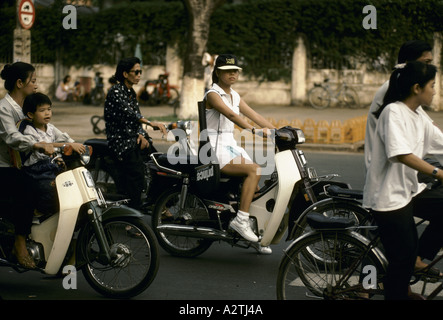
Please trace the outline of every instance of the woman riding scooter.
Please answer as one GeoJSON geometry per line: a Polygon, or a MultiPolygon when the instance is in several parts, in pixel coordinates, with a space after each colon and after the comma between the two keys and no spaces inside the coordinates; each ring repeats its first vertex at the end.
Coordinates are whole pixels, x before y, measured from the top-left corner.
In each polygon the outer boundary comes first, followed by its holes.
{"type": "Polygon", "coordinates": [[[15,255],[19,264],[26,268],[35,268],[36,266],[29,254],[26,248],[26,237],[30,232],[34,208],[33,194],[27,176],[13,165],[10,155],[10,148],[20,151],[40,150],[47,154],[51,154],[55,151],[52,146],[36,142],[29,137],[25,136],[19,132],[16,126],[17,122],[25,118],[22,109],[25,97],[37,90],[35,68],[30,64],[21,62],[17,62],[13,64],[5,66],[1,73],[1,77],[5,80],[4,86],[8,92],[4,98],[0,101],[0,174],[3,182],[0,188],[0,202],[2,206],[2,214],[9,216],[15,227],[15,240],[13,252],[15,255]]]}
{"type": "Polygon", "coordinates": [[[238,66],[238,60],[234,55],[222,54],[217,58],[212,76],[213,86],[205,93],[207,126],[211,144],[214,149],[221,168],[221,172],[227,175],[245,177],[241,193],[240,206],[236,217],[229,226],[236,231],[244,238],[254,243],[257,250],[261,253],[269,254],[273,251],[268,247],[261,247],[258,243],[258,238],[251,229],[249,222],[249,208],[257,188],[260,178],[260,166],[253,162],[245,150],[237,145],[233,133],[235,124],[244,129],[251,130],[254,135],[258,130],[240,116],[240,112],[260,126],[265,135],[270,134],[270,129],[276,129],[273,125],[251,108],[231,87],[238,80],[239,72],[242,68],[238,66]]]}

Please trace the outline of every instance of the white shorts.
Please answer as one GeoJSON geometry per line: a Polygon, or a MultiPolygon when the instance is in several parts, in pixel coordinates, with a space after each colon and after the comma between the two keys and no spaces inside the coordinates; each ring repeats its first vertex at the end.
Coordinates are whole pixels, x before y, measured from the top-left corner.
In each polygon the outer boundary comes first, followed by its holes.
{"type": "Polygon", "coordinates": [[[220,165],[220,168],[223,168],[226,164],[230,163],[233,159],[240,157],[240,156],[252,162],[251,158],[250,157],[245,150],[237,145],[219,145],[217,146],[216,155],[220,165]]]}

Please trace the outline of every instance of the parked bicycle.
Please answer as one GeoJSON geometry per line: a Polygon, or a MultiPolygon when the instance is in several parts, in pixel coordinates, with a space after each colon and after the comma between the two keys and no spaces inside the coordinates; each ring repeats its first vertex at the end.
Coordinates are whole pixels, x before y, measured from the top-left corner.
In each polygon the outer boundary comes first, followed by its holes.
{"type": "Polygon", "coordinates": [[[360,102],[359,97],[356,90],[346,84],[346,82],[341,83],[335,91],[333,91],[329,84],[329,79],[327,78],[321,83],[315,83],[313,88],[308,92],[308,99],[312,107],[316,109],[321,110],[327,108],[331,105],[331,102],[351,108],[355,109],[360,108],[360,102]]]}
{"type": "Polygon", "coordinates": [[[101,76],[101,72],[96,72],[96,73],[94,78],[95,86],[92,90],[90,95],[91,103],[96,106],[102,105],[103,104],[105,100],[105,96],[103,79],[101,76]]]}
{"type": "MultiPolygon", "coordinates": [[[[356,300],[378,298],[382,299],[383,291],[382,282],[386,276],[387,261],[380,247],[380,240],[377,232],[369,232],[378,228],[368,223],[372,219],[372,215],[367,211],[357,210],[362,214],[359,221],[352,219],[353,213],[348,216],[341,215],[325,215],[313,205],[305,211],[303,215],[307,224],[312,230],[304,234],[291,244],[286,250],[279,269],[277,283],[277,299],[296,299],[296,285],[304,285],[310,292],[315,297],[333,300],[356,300]]],[[[355,202],[355,191],[333,187],[326,190],[331,198],[324,201],[336,202],[343,210],[346,201],[355,202]]],[[[440,279],[428,275],[424,269],[414,274],[411,285],[423,280],[423,285],[421,294],[424,295],[428,283],[435,283],[440,279]]],[[[443,290],[443,284],[441,283],[425,299],[430,300],[434,298],[443,290]]],[[[443,258],[443,256],[439,256],[425,268],[430,269],[443,258]]],[[[336,211],[331,207],[330,212],[336,211]]]]}
{"type": "Polygon", "coordinates": [[[169,72],[164,73],[159,75],[157,80],[150,80],[146,81],[144,87],[138,92],[137,96],[141,104],[147,104],[152,106],[162,104],[167,104],[175,107],[179,100],[179,94],[178,87],[174,85],[169,84],[169,72]]]}

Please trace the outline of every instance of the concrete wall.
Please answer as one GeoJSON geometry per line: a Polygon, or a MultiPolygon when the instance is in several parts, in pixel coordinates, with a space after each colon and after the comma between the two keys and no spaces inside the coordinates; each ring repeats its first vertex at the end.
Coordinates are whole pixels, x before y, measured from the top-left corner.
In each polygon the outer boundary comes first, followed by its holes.
{"type": "MultiPolygon", "coordinates": [[[[304,38],[299,37],[293,56],[292,79],[289,83],[283,81],[271,82],[261,82],[246,78],[241,75],[239,80],[234,87],[250,105],[299,105],[305,103],[308,91],[313,87],[315,83],[322,82],[324,78],[329,78],[331,87],[334,88],[344,81],[358,92],[361,105],[368,106],[372,100],[375,93],[379,86],[389,79],[390,73],[369,72],[363,67],[357,70],[309,69],[309,62],[304,38]]],[[[181,86],[183,69],[181,59],[177,56],[175,47],[168,47],[166,61],[166,66],[143,66],[143,73],[139,85],[134,87],[136,91],[144,85],[145,81],[157,78],[159,74],[168,71],[171,84],[181,86]]],[[[70,67],[68,73],[72,79],[72,84],[83,77],[90,77],[93,86],[93,79],[95,72],[100,71],[104,79],[105,91],[110,87],[108,80],[115,72],[115,66],[94,65],[88,68],[82,68],[70,67]]],[[[55,76],[54,65],[36,64],[38,82],[40,91],[53,96],[56,86],[54,82],[55,76]]],[[[437,111],[443,109],[443,78],[440,71],[437,75],[436,95],[434,99],[432,109],[437,111]]],[[[442,35],[436,33],[434,41],[434,61],[435,65],[441,65],[442,35]]],[[[2,79],[0,79],[0,99],[6,93],[2,79]]],[[[1,70],[4,64],[0,64],[1,70]]]]}

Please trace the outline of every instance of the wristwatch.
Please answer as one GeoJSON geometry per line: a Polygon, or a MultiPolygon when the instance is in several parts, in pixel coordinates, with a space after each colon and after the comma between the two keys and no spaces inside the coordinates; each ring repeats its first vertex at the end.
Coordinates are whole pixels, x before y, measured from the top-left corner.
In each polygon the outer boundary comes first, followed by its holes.
{"type": "Polygon", "coordinates": [[[432,172],[432,175],[435,179],[437,175],[439,170],[436,166],[432,172]]]}

